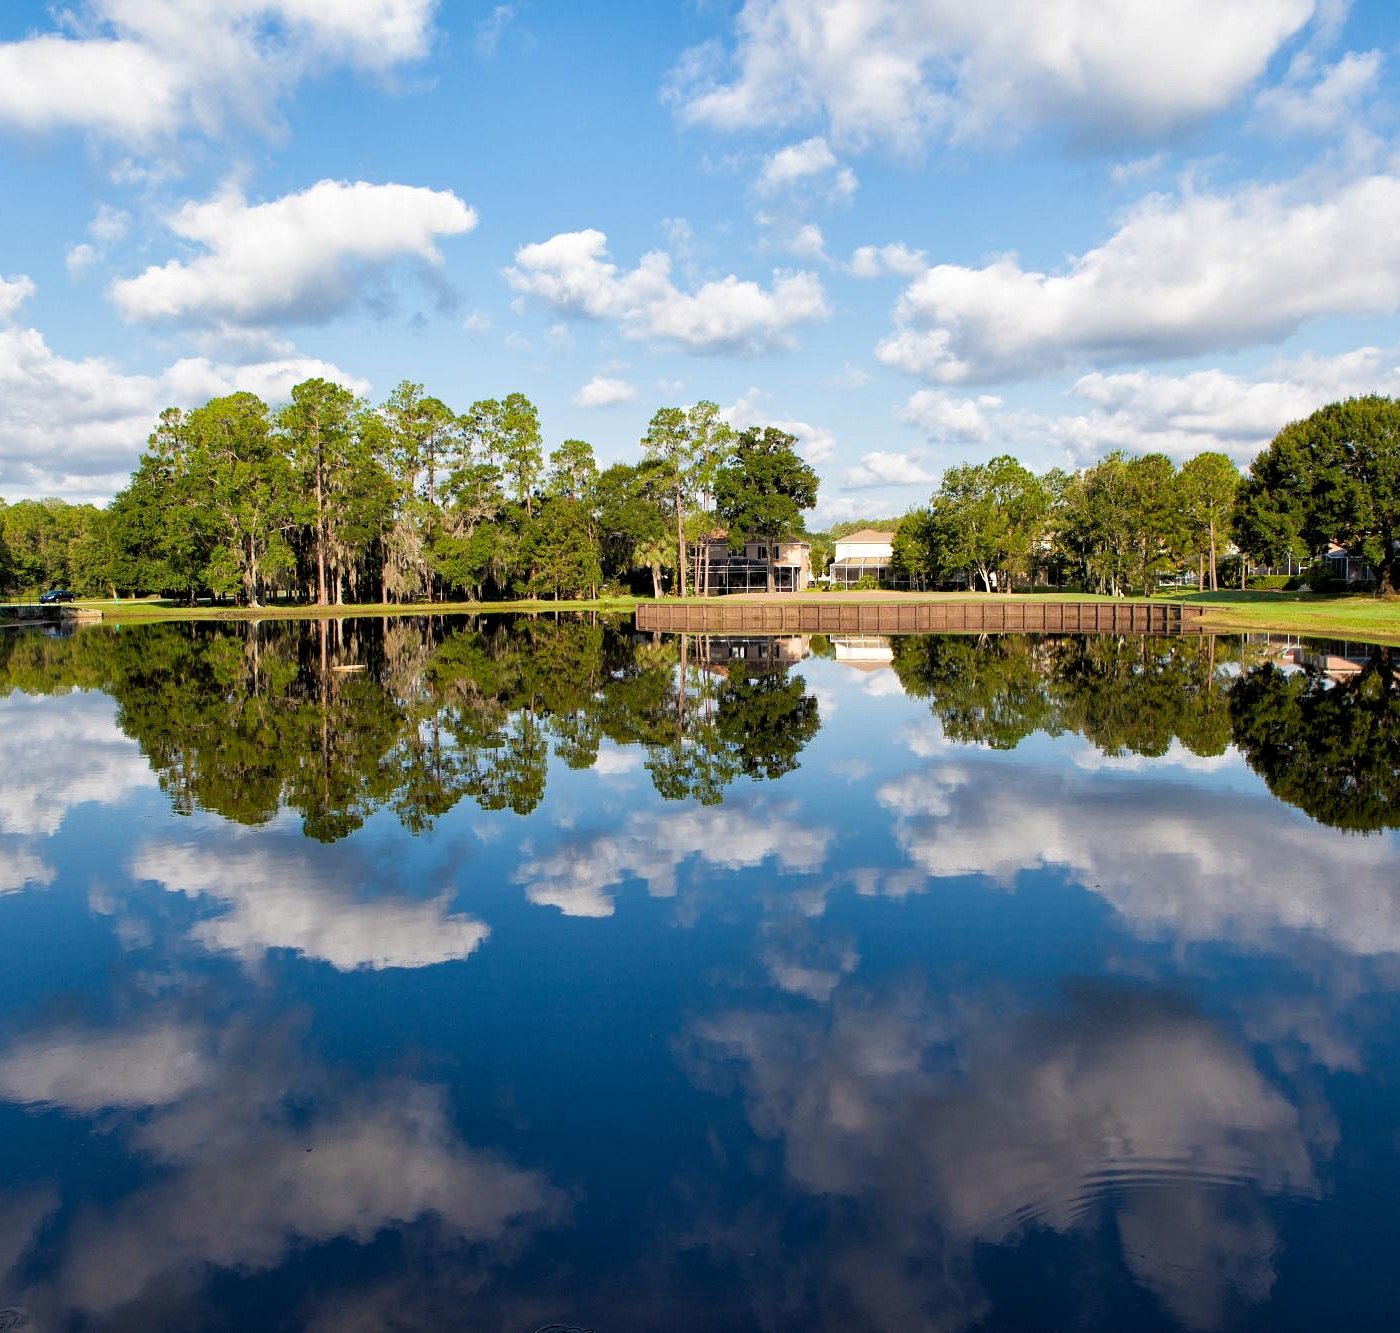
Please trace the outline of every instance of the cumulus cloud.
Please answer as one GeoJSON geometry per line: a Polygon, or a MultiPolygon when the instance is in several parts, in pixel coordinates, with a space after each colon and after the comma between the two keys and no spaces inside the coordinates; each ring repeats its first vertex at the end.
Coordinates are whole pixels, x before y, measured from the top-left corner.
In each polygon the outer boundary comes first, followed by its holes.
{"type": "Polygon", "coordinates": [[[505,278],[516,291],[537,296],[559,311],[597,319],[616,320],[629,338],[675,343],[691,351],[748,354],[792,346],[795,326],[827,317],[829,312],[821,282],[812,272],[775,272],[771,289],[732,274],[685,292],[671,281],[671,257],[663,251],[647,252],[634,270],[623,271],[609,258],[605,233],[591,229],[558,234],[544,242],[525,245],[516,252],[514,265],[505,270],[505,278]]]}
{"type": "Polygon", "coordinates": [[[309,188],[266,203],[250,205],[236,188],[226,188],[204,202],[188,202],[166,221],[174,235],[208,252],[188,261],[173,260],[112,284],[109,293],[120,314],[128,320],[261,325],[278,322],[323,322],[353,306],[362,297],[367,281],[378,277],[394,261],[408,257],[431,270],[442,265],[439,238],[465,234],[476,227],[477,213],[452,192],[403,185],[323,180],[309,188]]]}
{"type": "Polygon", "coordinates": [[[474,30],[473,44],[477,54],[484,59],[494,58],[498,53],[502,39],[516,17],[516,8],[514,4],[496,4],[488,15],[477,23],[474,30]]]}
{"type": "Polygon", "coordinates": [[[76,280],[88,269],[105,258],[109,248],[124,237],[130,225],[130,215],[123,210],[104,204],[99,204],[93,219],[88,228],[88,240],[69,247],[65,257],[66,267],[70,276],[76,280]]]}
{"type": "Polygon", "coordinates": [[[919,390],[895,413],[900,420],[918,427],[932,439],[982,443],[990,438],[991,428],[987,412],[1000,406],[1001,400],[995,396],[983,395],[976,398],[956,398],[936,390],[919,390]]]}
{"type": "Polygon", "coordinates": [[[631,401],[637,396],[637,389],[633,384],[618,378],[595,375],[573,395],[572,401],[576,406],[604,408],[631,401]]]}
{"type": "Polygon", "coordinates": [[[819,136],[776,150],[765,158],[755,185],[759,195],[772,198],[790,192],[817,193],[832,201],[848,201],[856,192],[859,182],[850,167],[842,166],[825,139],[819,136]]]}
{"type": "Polygon", "coordinates": [[[693,808],[666,815],[633,814],[619,833],[596,833],[569,839],[547,854],[524,861],[514,876],[532,903],[556,907],[567,916],[608,917],[615,911],[612,890],[628,879],[640,880],[654,898],[675,896],[679,867],[695,856],[717,870],[733,871],[773,861],[781,873],[814,873],[822,868],[832,831],[800,824],[787,806],[752,813],[738,808],[693,808]]]}
{"type": "Polygon", "coordinates": [[[829,460],[836,451],[837,443],[835,435],[827,428],[804,421],[774,417],[766,413],[762,405],[766,396],[756,387],[751,387],[733,403],[721,409],[721,418],[738,431],[753,426],[772,426],[794,436],[798,441],[799,451],[807,462],[815,467],[829,460]]]}
{"type": "MultiPolygon", "coordinates": [[[[286,400],[295,382],[320,376],[364,393],[369,384],[325,361],[301,355],[288,344],[263,337],[224,350],[242,354],[232,361],[202,356],[182,358],[157,374],[128,374],[106,358],[67,359],[51,349],[41,331],[0,320],[0,492],[9,498],[55,495],[76,500],[105,500],[126,482],[160,410],[167,406],[194,406],[215,395],[246,389],[274,402],[286,400]]],[[[33,284],[22,278],[8,289],[21,288],[14,304],[33,292],[33,284]]],[[[0,283],[0,304],[7,287],[0,283]]]]}
{"type": "Polygon", "coordinates": [[[936,474],[930,471],[911,453],[899,451],[873,451],[862,455],[858,466],[847,469],[842,478],[843,484],[849,488],[858,489],[892,486],[929,485],[937,480],[936,474]]]}
{"type": "Polygon", "coordinates": [[[1265,124],[1282,132],[1313,135],[1329,135],[1353,126],[1363,103],[1375,92],[1384,64],[1382,52],[1373,50],[1363,53],[1349,52],[1335,63],[1319,70],[1311,53],[1303,53],[1291,63],[1288,79],[1278,85],[1262,90],[1256,98],[1256,108],[1265,124]]]}
{"type": "Polygon", "coordinates": [[[737,17],[733,51],[712,42],[685,52],[665,90],[683,122],[736,131],[824,122],[837,146],[881,144],[912,152],[936,137],[951,140],[1016,133],[1055,123],[1083,136],[1114,139],[1158,134],[1226,109],[1262,75],[1271,59],[1313,16],[1314,0],[1253,0],[1223,8],[1213,0],[1185,0],[1167,7],[1154,0],[1011,0],[996,6],[968,5],[961,0],[747,0],[737,17]]]}
{"type": "Polygon", "coordinates": [[[307,75],[338,66],[379,73],[427,54],[437,0],[341,0],[333,5],[294,0],[91,0],[78,11],[64,13],[59,22],[67,31],[48,31],[0,44],[0,123],[31,133],[81,129],[123,143],[144,146],[192,125],[206,133],[218,132],[231,121],[271,129],[279,100],[307,75]]]}
{"type": "Polygon", "coordinates": [[[926,252],[913,249],[902,242],[893,242],[882,246],[866,245],[858,247],[853,253],[847,269],[853,276],[863,279],[871,279],[887,275],[912,277],[923,272],[926,265],[926,252]]]}
{"type": "Polygon", "coordinates": [[[340,863],[351,851],[314,859],[300,839],[250,835],[237,829],[216,850],[206,843],[147,842],[133,853],[130,870],[134,879],[154,881],[170,892],[214,899],[226,910],[191,927],[190,936],[205,947],[254,963],[276,948],[290,950],[342,970],[426,967],[470,956],[489,935],[489,926],[449,908],[450,893],[424,901],[385,891],[357,895],[355,887],[371,875],[370,867],[340,863]]]}
{"type": "Polygon", "coordinates": [[[36,287],[33,281],[26,275],[18,275],[8,278],[0,277],[0,319],[8,320],[14,316],[19,310],[35,293],[36,287]]]}
{"type": "Polygon", "coordinates": [[[1059,369],[1081,362],[1103,365],[1132,360],[1176,357],[1279,340],[1316,317],[1386,313],[1400,307],[1400,236],[1373,222],[1400,209],[1400,177],[1373,174],[1311,200],[1296,186],[1252,185],[1232,194],[1153,195],[1131,209],[1107,242],[1073,259],[1064,272],[1053,274],[1024,269],[1014,256],[1004,256],[979,269],[947,264],[931,267],[907,287],[896,306],[896,328],[877,348],[877,357],[892,367],[937,383],[1000,381],[1059,369]]]}

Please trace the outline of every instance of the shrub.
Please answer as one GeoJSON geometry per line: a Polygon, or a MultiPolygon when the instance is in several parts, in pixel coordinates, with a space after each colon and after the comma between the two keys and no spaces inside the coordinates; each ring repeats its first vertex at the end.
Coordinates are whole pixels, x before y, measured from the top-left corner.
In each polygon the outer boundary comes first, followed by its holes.
{"type": "Polygon", "coordinates": [[[878,581],[874,576],[868,575],[863,575],[850,587],[855,591],[870,591],[879,590],[880,586],[878,581]]]}
{"type": "Polygon", "coordinates": [[[1270,575],[1256,575],[1247,577],[1247,586],[1248,590],[1273,591],[1282,591],[1288,589],[1293,580],[1292,576],[1285,574],[1272,574],[1270,575]]]}

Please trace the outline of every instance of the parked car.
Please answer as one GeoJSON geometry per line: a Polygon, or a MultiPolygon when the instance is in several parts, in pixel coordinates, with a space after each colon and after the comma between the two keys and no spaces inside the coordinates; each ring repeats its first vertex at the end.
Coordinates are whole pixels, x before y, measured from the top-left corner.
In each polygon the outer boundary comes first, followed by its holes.
{"type": "Polygon", "coordinates": [[[64,602],[71,602],[75,600],[76,594],[71,590],[60,588],[54,588],[42,593],[39,599],[41,604],[54,604],[64,602]]]}

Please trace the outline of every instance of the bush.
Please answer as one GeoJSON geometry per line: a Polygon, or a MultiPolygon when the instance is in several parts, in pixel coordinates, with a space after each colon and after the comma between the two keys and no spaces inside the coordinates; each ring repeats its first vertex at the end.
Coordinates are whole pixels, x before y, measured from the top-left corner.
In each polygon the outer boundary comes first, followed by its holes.
{"type": "Polygon", "coordinates": [[[1283,574],[1279,575],[1256,575],[1248,577],[1246,586],[1249,590],[1270,591],[1280,591],[1287,590],[1294,581],[1293,576],[1283,574]]]}
{"type": "Polygon", "coordinates": [[[864,575],[851,585],[851,590],[856,591],[872,591],[879,590],[880,586],[878,581],[874,576],[868,575],[864,575]]]}

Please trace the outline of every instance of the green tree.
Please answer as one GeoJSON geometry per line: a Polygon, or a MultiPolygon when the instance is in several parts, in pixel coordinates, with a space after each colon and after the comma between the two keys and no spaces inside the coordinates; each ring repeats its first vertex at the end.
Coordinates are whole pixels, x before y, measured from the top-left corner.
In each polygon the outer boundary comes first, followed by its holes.
{"type": "Polygon", "coordinates": [[[714,486],[718,513],[729,528],[731,545],[755,538],[768,544],[767,580],[768,592],[774,591],[774,547],[778,542],[802,530],[802,513],[817,504],[818,474],[797,454],[795,437],[772,426],[747,428],[737,436],[732,457],[716,474],[714,486]]]}
{"type": "Polygon", "coordinates": [[[1218,590],[1217,554],[1220,544],[1227,533],[1241,476],[1233,462],[1225,454],[1206,452],[1196,456],[1183,465],[1177,476],[1177,496],[1189,547],[1201,553],[1206,562],[1211,590],[1218,590]]]}
{"type": "Polygon", "coordinates": [[[267,406],[252,393],[241,392],[214,399],[183,419],[189,458],[187,481],[190,492],[207,506],[216,524],[217,542],[206,569],[206,578],[218,591],[236,587],[244,604],[258,606],[267,581],[289,574],[295,562],[286,537],[296,518],[290,465],[272,437],[267,406]]]}
{"type": "Polygon", "coordinates": [[[1287,425],[1253,462],[1236,511],[1240,537],[1254,553],[1272,555],[1301,546],[1313,552],[1324,550],[1328,541],[1336,541],[1367,561],[1377,572],[1380,593],[1393,597],[1400,588],[1400,425],[1400,402],[1372,395],[1327,405],[1304,420],[1287,425]]]}
{"type": "Polygon", "coordinates": [[[947,469],[930,504],[931,522],[922,528],[932,554],[920,563],[946,574],[961,570],[980,580],[987,592],[995,585],[1010,593],[1016,574],[1028,572],[1042,538],[1049,511],[1049,497],[1035,475],[1010,456],[1001,455],[986,463],[961,465],[947,469]]]}

